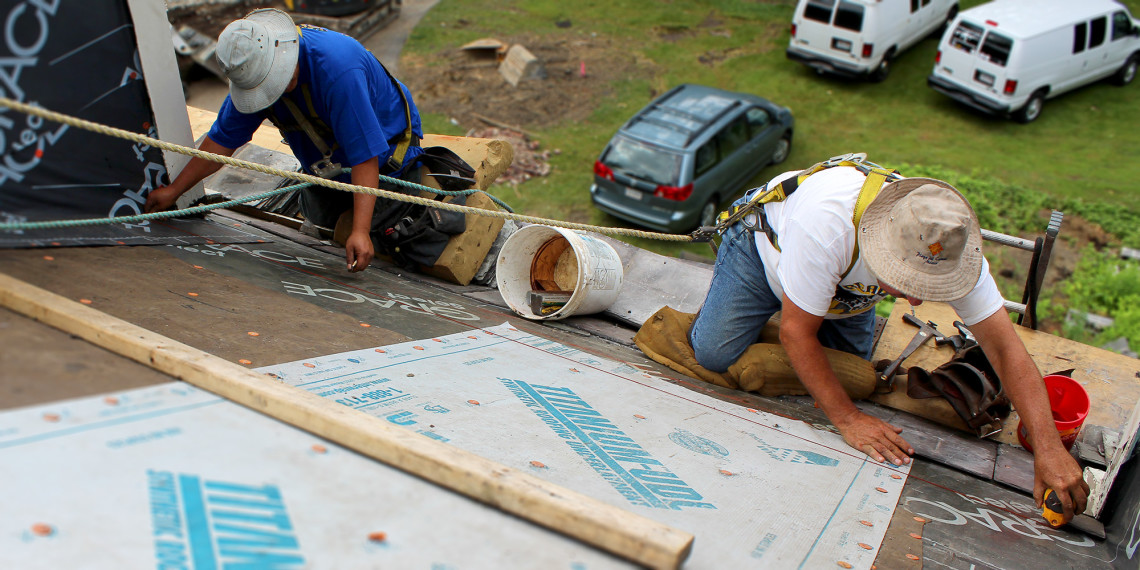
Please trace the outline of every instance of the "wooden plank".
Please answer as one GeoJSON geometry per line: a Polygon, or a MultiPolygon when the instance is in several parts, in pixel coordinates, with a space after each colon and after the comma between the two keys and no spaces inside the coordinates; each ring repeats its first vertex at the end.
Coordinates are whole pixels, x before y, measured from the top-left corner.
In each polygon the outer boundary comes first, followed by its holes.
{"type": "MultiPolygon", "coordinates": [[[[1114,431],[1125,431],[1128,426],[1128,417],[1140,397],[1140,360],[1045,333],[1014,325],[1015,329],[1041,372],[1045,374],[1074,368],[1073,376],[1088,392],[1092,406],[1085,425],[1100,425],[1114,431]]],[[[917,329],[902,321],[902,314],[911,310],[905,299],[896,303],[882,336],[874,351],[873,360],[897,358],[917,329]]],[[[927,302],[915,308],[919,319],[934,321],[944,334],[957,334],[952,323],[959,318],[948,304],[927,302]]],[[[946,362],[952,357],[953,351],[948,347],[934,347],[933,342],[928,342],[907,359],[903,366],[919,366],[930,370],[946,362]]],[[[1013,444],[1017,442],[1015,433],[1017,418],[1012,413],[998,441],[1013,444]]]]}
{"type": "Polygon", "coordinates": [[[1032,495],[1034,488],[1034,466],[1033,455],[1025,450],[1006,445],[999,446],[993,475],[993,479],[998,482],[1032,495]]]}
{"type": "Polygon", "coordinates": [[[304,391],[273,380],[263,375],[0,273],[0,304],[221,396],[460,493],[622,557],[652,568],[678,568],[691,551],[693,535],[620,509],[426,437],[304,391]]]}

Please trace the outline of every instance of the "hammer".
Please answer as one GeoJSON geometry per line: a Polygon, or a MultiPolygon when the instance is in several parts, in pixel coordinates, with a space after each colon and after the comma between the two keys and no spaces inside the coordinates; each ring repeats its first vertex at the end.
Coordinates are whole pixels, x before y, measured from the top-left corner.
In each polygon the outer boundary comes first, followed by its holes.
{"type": "Polygon", "coordinates": [[[912,314],[904,313],[903,320],[918,327],[918,331],[896,360],[892,362],[879,376],[877,389],[879,393],[893,391],[893,377],[902,362],[930,338],[934,338],[937,345],[952,344],[959,348],[953,338],[944,336],[937,329],[937,325],[931,321],[923,322],[912,314]]]}

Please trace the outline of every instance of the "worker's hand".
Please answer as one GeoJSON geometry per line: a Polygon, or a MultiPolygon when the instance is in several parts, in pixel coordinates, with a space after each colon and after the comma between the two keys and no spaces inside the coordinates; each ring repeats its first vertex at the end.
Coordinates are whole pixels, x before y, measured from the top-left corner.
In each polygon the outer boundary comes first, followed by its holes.
{"type": "Polygon", "coordinates": [[[1034,498],[1038,507],[1042,506],[1045,490],[1050,488],[1054,490],[1064,509],[1064,520],[1068,521],[1085,510],[1090,489],[1089,485],[1084,481],[1082,470],[1074,458],[1058,443],[1045,450],[1037,449],[1034,457],[1035,469],[1034,498]]]}
{"type": "Polygon", "coordinates": [[[173,207],[181,194],[170,186],[163,186],[154,189],[149,192],[144,208],[145,213],[149,213],[165,211],[173,207]]]}
{"type": "Polygon", "coordinates": [[[910,462],[914,449],[902,438],[898,435],[902,430],[878,418],[856,411],[848,416],[837,420],[833,420],[845,440],[850,446],[863,452],[873,459],[879,462],[886,460],[898,465],[910,462]]]}
{"type": "Polygon", "coordinates": [[[368,267],[374,255],[374,248],[368,232],[364,231],[354,231],[347,239],[345,244],[347,269],[351,272],[357,272],[362,271],[368,267]]]}

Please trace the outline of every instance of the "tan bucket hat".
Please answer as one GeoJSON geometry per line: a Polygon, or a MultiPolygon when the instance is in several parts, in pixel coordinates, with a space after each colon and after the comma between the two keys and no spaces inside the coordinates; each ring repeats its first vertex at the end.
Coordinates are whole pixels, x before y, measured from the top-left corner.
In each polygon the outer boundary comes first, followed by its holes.
{"type": "Polygon", "coordinates": [[[886,184],[863,214],[857,236],[860,253],[868,267],[879,279],[910,297],[927,301],[946,302],[960,299],[973,289],[979,278],[982,266],[981,231],[975,212],[961,193],[945,182],[927,178],[906,178],[886,184]]]}
{"type": "Polygon", "coordinates": [[[243,113],[252,113],[266,108],[279,99],[292,79],[298,61],[299,49],[299,32],[291,17],[283,11],[275,9],[259,9],[251,12],[244,18],[230,23],[219,36],[216,48],[216,58],[223,72],[229,80],[231,99],[236,109],[243,113]]]}

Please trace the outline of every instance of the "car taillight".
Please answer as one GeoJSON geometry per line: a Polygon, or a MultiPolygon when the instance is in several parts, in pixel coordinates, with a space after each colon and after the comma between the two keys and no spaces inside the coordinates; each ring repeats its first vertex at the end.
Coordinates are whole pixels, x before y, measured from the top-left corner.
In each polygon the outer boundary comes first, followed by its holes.
{"type": "Polygon", "coordinates": [[[1003,94],[1008,95],[1013,95],[1016,90],[1018,81],[1014,80],[1007,80],[1004,85],[1003,94]]]}
{"type": "Polygon", "coordinates": [[[683,201],[687,199],[691,196],[693,189],[693,183],[688,184],[680,187],[659,185],[655,190],[654,195],[657,197],[675,201],[683,201]]]}
{"type": "Polygon", "coordinates": [[[937,50],[936,53],[935,63],[939,65],[941,58],[941,50],[937,50]]]}
{"type": "Polygon", "coordinates": [[[594,167],[594,173],[598,176],[606,179],[612,181],[614,180],[614,175],[612,169],[599,161],[596,161],[594,167]]]}
{"type": "Polygon", "coordinates": [[[863,44],[862,49],[862,58],[870,58],[873,52],[873,44],[863,44]]]}
{"type": "Polygon", "coordinates": [[[796,24],[793,22],[791,25],[790,33],[793,38],[796,36],[796,32],[797,28],[796,24]]]}

